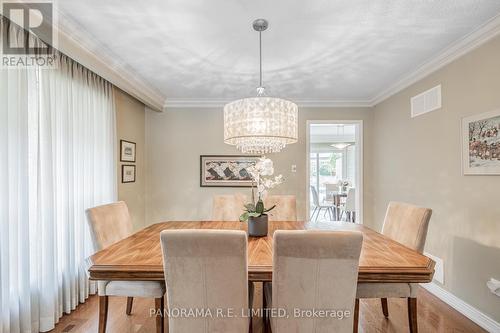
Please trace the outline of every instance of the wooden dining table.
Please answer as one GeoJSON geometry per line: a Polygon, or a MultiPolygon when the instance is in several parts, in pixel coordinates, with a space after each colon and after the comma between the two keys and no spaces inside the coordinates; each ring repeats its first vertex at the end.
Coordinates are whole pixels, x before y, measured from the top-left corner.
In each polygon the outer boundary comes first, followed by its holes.
{"type": "MultiPolygon", "coordinates": [[[[389,283],[425,283],[431,281],[434,273],[434,262],[429,258],[369,228],[362,225],[351,223],[317,222],[300,222],[293,221],[273,222],[269,221],[269,234],[265,237],[248,237],[248,281],[272,281],[273,233],[277,229],[290,230],[318,229],[323,230],[353,230],[361,232],[364,237],[359,264],[358,282],[389,283]]],[[[116,243],[96,253],[88,258],[88,266],[91,280],[136,280],[141,281],[164,280],[164,272],[162,262],[162,253],[160,243],[160,231],[171,229],[220,229],[247,230],[247,224],[239,222],[205,221],[173,221],[154,224],[147,227],[116,243]]]]}

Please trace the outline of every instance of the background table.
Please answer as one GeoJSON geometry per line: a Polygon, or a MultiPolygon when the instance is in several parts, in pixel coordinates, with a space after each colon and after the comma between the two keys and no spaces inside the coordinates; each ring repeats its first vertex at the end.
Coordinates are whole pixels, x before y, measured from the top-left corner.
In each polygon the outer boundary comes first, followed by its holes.
{"type": "MultiPolygon", "coordinates": [[[[273,222],[269,221],[269,236],[259,238],[249,237],[248,244],[248,273],[250,281],[272,281],[272,235],[275,230],[282,229],[291,230],[314,229],[343,230],[356,230],[363,233],[364,239],[360,258],[358,282],[369,282],[396,283],[404,282],[419,283],[431,282],[434,271],[434,263],[431,259],[392,240],[364,226],[351,223],[343,223],[321,222],[315,223],[293,222],[273,222]]],[[[168,229],[223,229],[246,230],[248,224],[239,222],[199,221],[182,222],[176,221],[154,224],[118,242],[88,258],[89,271],[91,280],[164,280],[162,261],[162,254],[160,244],[160,231],[168,229]]]]}

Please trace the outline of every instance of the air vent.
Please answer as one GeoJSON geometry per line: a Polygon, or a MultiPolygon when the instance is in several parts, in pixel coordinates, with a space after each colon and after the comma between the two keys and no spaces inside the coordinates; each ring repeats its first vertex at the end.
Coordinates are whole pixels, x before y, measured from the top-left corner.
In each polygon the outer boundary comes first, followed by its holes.
{"type": "Polygon", "coordinates": [[[434,111],[441,108],[442,104],[441,103],[441,85],[439,85],[411,98],[411,118],[416,117],[429,112],[434,111]]]}

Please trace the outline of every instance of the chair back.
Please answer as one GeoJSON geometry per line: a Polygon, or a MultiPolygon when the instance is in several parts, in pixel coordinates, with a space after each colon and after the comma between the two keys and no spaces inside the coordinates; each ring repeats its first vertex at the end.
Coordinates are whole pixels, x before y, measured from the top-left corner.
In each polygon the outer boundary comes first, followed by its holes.
{"type": "Polygon", "coordinates": [[[125,202],[120,201],[118,202],[104,205],[91,208],[86,211],[87,215],[87,219],[89,224],[94,247],[96,251],[101,250],[131,235],[132,233],[132,224],[128,208],[125,202]]]}
{"type": "Polygon", "coordinates": [[[420,207],[410,204],[398,202],[390,202],[388,206],[382,231],[383,234],[410,248],[422,253],[424,249],[429,222],[432,214],[432,209],[420,207]]]}
{"type": "Polygon", "coordinates": [[[217,221],[239,221],[239,217],[244,211],[244,206],[247,202],[248,204],[246,195],[239,193],[234,194],[226,195],[216,195],[213,197],[212,220],[217,221]]]}
{"type": "Polygon", "coordinates": [[[313,204],[317,207],[319,207],[319,198],[318,193],[315,187],[311,185],[310,184],[311,194],[312,192],[313,204]]]}
{"type": "Polygon", "coordinates": [[[350,188],[347,193],[345,208],[346,211],[350,212],[354,212],[356,209],[356,205],[355,190],[354,188],[350,188]]]}
{"type": "Polygon", "coordinates": [[[359,260],[363,237],[360,232],[352,231],[294,231],[278,230],[274,233],[273,256],[272,307],[276,309],[286,309],[288,313],[293,313],[294,309],[309,310],[313,309],[336,310],[348,310],[351,314],[342,319],[327,317],[314,318],[291,316],[287,318],[272,317],[272,322],[273,331],[280,332],[352,332],[353,326],[353,312],[357,286],[359,260]]]}
{"type": "Polygon", "coordinates": [[[169,317],[169,333],[199,332],[247,332],[249,324],[248,319],[242,316],[248,309],[247,242],[246,232],[238,230],[164,230],[160,234],[167,291],[168,309],[209,309],[214,312],[218,309],[230,309],[234,310],[234,316],[225,317],[219,316],[197,316],[193,317],[173,316],[169,317]]]}
{"type": "Polygon", "coordinates": [[[277,205],[273,210],[268,213],[269,217],[267,218],[271,221],[297,221],[296,202],[296,195],[268,195],[264,200],[265,207],[268,208],[272,207],[273,205],[277,205]]]}
{"type": "Polygon", "coordinates": [[[338,191],[338,187],[339,187],[338,183],[327,183],[325,184],[326,196],[326,200],[327,200],[331,201],[333,198],[333,192],[334,192],[338,191]]]}

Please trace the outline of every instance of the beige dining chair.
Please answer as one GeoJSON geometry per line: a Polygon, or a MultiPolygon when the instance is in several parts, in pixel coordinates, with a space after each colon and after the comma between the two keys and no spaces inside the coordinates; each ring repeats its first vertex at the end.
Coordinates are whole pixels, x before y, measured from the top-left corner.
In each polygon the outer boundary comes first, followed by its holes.
{"type": "Polygon", "coordinates": [[[269,208],[275,205],[276,207],[268,213],[269,217],[269,221],[297,221],[296,202],[296,195],[268,195],[264,200],[265,207],[269,208]]]}
{"type": "Polygon", "coordinates": [[[359,260],[363,237],[360,232],[352,231],[316,231],[310,230],[300,231],[278,230],[274,233],[273,254],[273,278],[272,283],[264,283],[265,303],[265,308],[269,309],[267,313],[278,313],[278,309],[284,309],[289,317],[270,316],[272,333],[305,332],[327,333],[332,332],[353,332],[353,313],[358,275],[359,260]],[[294,309],[307,311],[313,309],[335,311],[336,318],[329,316],[318,317],[308,316],[300,311],[298,316],[294,309]]]}
{"type": "Polygon", "coordinates": [[[249,330],[249,320],[246,315],[249,311],[248,289],[247,244],[247,237],[246,232],[237,230],[163,230],[160,235],[167,292],[168,309],[200,309],[200,311],[221,309],[222,313],[218,316],[214,311],[213,316],[205,315],[190,317],[175,316],[169,318],[169,333],[204,332],[245,332],[249,330]]]}
{"type": "Polygon", "coordinates": [[[244,211],[244,205],[248,203],[246,195],[239,193],[224,195],[213,195],[212,220],[215,221],[239,221],[239,217],[244,211]]]}
{"type": "MultiPolygon", "coordinates": [[[[420,253],[423,253],[426,239],[429,222],[432,214],[432,210],[428,208],[424,208],[409,204],[397,202],[390,202],[388,206],[382,230],[382,234],[420,253]]],[[[407,283],[390,283],[386,284],[380,283],[359,283],[357,292],[356,309],[359,312],[359,298],[380,298],[381,300],[383,314],[386,318],[389,316],[387,298],[407,298],[409,327],[411,333],[417,333],[418,329],[417,324],[417,300],[416,295],[419,284],[407,283]]],[[[355,324],[355,333],[357,330],[357,321],[355,324]]]]}
{"type": "MultiPolygon", "coordinates": [[[[125,202],[121,201],[118,202],[91,208],[86,211],[92,238],[95,250],[99,251],[132,234],[132,226],[128,208],[125,202]]],[[[155,298],[155,308],[163,314],[164,304],[165,285],[163,282],[151,281],[98,281],[99,309],[99,323],[98,329],[99,333],[104,333],[106,330],[108,307],[108,296],[122,296],[127,297],[126,315],[130,315],[132,310],[133,301],[133,297],[155,298]]],[[[163,333],[164,327],[163,316],[156,316],[156,333],[163,333]]]]}

